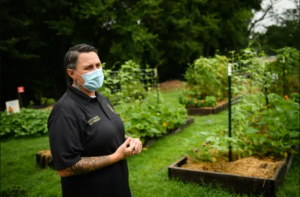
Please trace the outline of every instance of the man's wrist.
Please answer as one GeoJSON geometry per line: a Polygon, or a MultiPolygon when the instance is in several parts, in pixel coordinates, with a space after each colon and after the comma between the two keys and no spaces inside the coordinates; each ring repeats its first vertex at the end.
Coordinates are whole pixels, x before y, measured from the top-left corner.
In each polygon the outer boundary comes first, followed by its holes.
{"type": "Polygon", "coordinates": [[[118,162],[120,160],[117,154],[118,153],[114,153],[110,155],[111,162],[114,163],[118,162]]]}

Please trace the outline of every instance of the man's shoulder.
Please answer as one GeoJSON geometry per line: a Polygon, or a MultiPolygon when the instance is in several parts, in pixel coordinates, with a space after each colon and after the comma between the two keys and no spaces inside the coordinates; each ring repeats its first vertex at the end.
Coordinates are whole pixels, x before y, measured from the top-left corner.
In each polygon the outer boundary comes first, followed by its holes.
{"type": "Polygon", "coordinates": [[[67,93],[68,92],[64,93],[62,97],[57,101],[53,108],[51,112],[51,116],[63,115],[72,116],[72,113],[73,115],[75,111],[76,112],[77,107],[77,102],[68,95],[67,93]]]}
{"type": "Polygon", "coordinates": [[[100,101],[105,100],[103,101],[107,101],[110,105],[112,105],[109,99],[102,94],[98,92],[96,94],[98,95],[96,96],[100,98],[100,101]]]}

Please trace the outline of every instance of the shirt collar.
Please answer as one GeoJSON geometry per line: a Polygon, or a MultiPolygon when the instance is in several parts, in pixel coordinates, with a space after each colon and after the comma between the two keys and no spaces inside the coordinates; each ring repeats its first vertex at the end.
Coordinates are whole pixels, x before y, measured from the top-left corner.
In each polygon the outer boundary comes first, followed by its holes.
{"type": "Polygon", "coordinates": [[[80,91],[74,87],[73,88],[72,83],[69,83],[67,86],[67,94],[71,96],[74,100],[78,101],[85,105],[92,101],[93,99],[97,99],[99,103],[103,100],[104,96],[96,91],[95,92],[96,98],[92,98],[84,93],[80,91]]]}

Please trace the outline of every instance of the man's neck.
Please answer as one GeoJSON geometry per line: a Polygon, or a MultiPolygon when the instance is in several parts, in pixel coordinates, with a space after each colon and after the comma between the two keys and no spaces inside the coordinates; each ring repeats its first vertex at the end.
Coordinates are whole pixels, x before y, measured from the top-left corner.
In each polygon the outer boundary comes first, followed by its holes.
{"type": "Polygon", "coordinates": [[[72,86],[76,88],[78,90],[82,92],[91,97],[97,96],[95,95],[95,91],[90,91],[86,89],[76,81],[74,82],[73,82],[72,86]]]}

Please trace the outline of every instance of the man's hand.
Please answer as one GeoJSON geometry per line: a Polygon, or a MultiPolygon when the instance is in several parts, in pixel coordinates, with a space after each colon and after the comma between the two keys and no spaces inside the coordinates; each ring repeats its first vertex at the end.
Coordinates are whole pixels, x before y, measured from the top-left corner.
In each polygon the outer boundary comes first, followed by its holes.
{"type": "Polygon", "coordinates": [[[140,153],[142,149],[142,142],[137,138],[130,138],[130,137],[127,139],[131,139],[130,143],[130,147],[134,147],[134,149],[131,154],[134,155],[136,155],[140,153]]]}
{"type": "Polygon", "coordinates": [[[116,151],[113,155],[115,156],[117,161],[125,159],[133,154],[131,154],[134,150],[134,146],[131,146],[130,144],[133,139],[134,138],[127,138],[127,139],[116,151]],[[129,146],[129,147],[126,146],[130,145],[129,146]]]}
{"type": "Polygon", "coordinates": [[[112,154],[107,156],[89,157],[82,157],[80,161],[73,165],[64,169],[57,170],[60,176],[62,177],[66,177],[76,175],[85,174],[94,171],[112,164],[131,156],[135,148],[135,146],[130,146],[127,148],[128,144],[129,146],[130,144],[133,139],[129,138],[117,149],[115,153],[112,154]]]}

